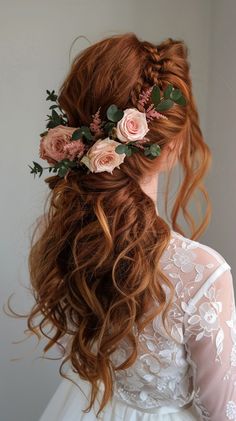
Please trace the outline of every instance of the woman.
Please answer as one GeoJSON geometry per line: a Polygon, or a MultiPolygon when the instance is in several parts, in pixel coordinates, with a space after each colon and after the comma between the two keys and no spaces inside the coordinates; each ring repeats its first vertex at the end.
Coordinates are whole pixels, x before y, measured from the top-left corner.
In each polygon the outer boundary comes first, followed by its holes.
{"type": "MultiPolygon", "coordinates": [[[[211,211],[208,195],[202,182],[211,160],[210,151],[203,138],[192,90],[186,46],[183,41],[168,39],[158,45],[140,39],[133,33],[125,33],[104,39],[90,46],[76,57],[58,95],[48,92],[49,97],[64,114],[52,113],[47,132],[42,134],[39,156],[54,166],[58,173],[45,179],[50,188],[50,205],[36,241],[32,245],[29,257],[30,275],[36,302],[28,319],[29,329],[35,333],[40,331],[49,339],[45,352],[56,344],[63,350],[64,359],[59,371],[64,378],[42,414],[40,421],[121,420],[169,421],[206,420],[219,421],[236,420],[236,326],[233,282],[230,265],[216,250],[196,240],[208,225],[211,211]],[[159,202],[156,198],[159,174],[163,172],[169,176],[177,163],[182,166],[184,175],[171,212],[171,227],[158,213],[159,202]],[[186,207],[197,188],[201,190],[206,201],[206,213],[198,227],[186,207]],[[191,238],[185,236],[177,221],[180,209],[192,231],[191,238]],[[44,326],[51,326],[55,331],[54,335],[45,332],[44,326]],[[62,371],[62,366],[68,361],[69,366],[65,375],[62,371]],[[76,159],[82,161],[80,166],[72,166],[76,159]],[[147,109],[150,99],[155,106],[147,109]],[[38,325],[32,322],[40,315],[38,325]],[[108,116],[108,126],[102,125],[108,116]]],[[[31,172],[43,171],[37,163],[31,172]]],[[[164,205],[167,211],[167,193],[164,205]]]]}

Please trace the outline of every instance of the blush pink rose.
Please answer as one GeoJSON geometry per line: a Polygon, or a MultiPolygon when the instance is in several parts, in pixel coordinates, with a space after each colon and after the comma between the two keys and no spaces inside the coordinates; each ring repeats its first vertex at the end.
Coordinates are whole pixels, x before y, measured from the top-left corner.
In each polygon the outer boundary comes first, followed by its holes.
{"type": "Polygon", "coordinates": [[[118,121],[116,129],[117,129],[117,136],[120,141],[124,142],[135,141],[143,139],[146,134],[149,130],[146,118],[146,114],[141,112],[134,108],[129,108],[124,110],[124,114],[121,120],[118,121]]]}
{"type": "Polygon", "coordinates": [[[54,128],[49,129],[47,134],[41,138],[40,143],[40,157],[45,160],[49,163],[55,164],[56,162],[69,157],[70,156],[69,152],[64,147],[70,143],[72,134],[76,129],[76,128],[60,125],[59,125],[54,128]]]}
{"type": "Polygon", "coordinates": [[[112,170],[116,167],[120,168],[119,165],[123,162],[126,155],[125,153],[119,154],[114,150],[120,143],[113,140],[109,138],[104,139],[100,139],[96,141],[93,145],[88,151],[86,155],[84,155],[80,162],[82,162],[89,168],[91,172],[101,172],[105,171],[109,172],[113,174],[112,170]]]}

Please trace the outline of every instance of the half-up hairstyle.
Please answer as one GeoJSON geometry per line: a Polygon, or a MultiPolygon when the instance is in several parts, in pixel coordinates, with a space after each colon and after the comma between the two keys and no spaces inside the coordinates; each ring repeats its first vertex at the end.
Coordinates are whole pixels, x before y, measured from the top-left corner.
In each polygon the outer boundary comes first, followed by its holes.
{"type": "MultiPolygon", "coordinates": [[[[75,372],[91,383],[92,389],[90,404],[86,410],[90,410],[96,397],[98,381],[103,382],[105,387],[99,413],[113,395],[113,375],[119,368],[112,365],[111,356],[123,338],[128,337],[134,349],[121,369],[131,366],[137,357],[137,338],[132,327],[137,325],[139,333],[156,315],[161,314],[166,327],[166,315],[174,296],[174,286],[161,270],[159,261],[171,238],[171,229],[185,235],[177,222],[177,218],[181,209],[191,232],[191,239],[198,238],[208,225],[211,209],[209,198],[202,181],[211,161],[210,151],[204,140],[199,124],[198,114],[193,96],[185,43],[181,40],[168,39],[158,45],[138,39],[134,33],[126,33],[105,38],[83,50],[73,61],[70,69],[59,91],[58,102],[67,115],[70,126],[77,127],[90,124],[92,115],[100,108],[101,119],[105,119],[106,108],[113,103],[121,109],[137,106],[139,95],[142,90],[157,84],[162,92],[169,83],[180,89],[187,100],[187,107],[175,106],[165,112],[168,119],[151,120],[148,135],[150,143],[158,143],[162,149],[167,148],[169,143],[174,141],[176,149],[181,148],[179,162],[183,169],[183,178],[171,212],[171,227],[157,214],[154,201],[139,187],[143,177],[156,173],[158,158],[152,160],[138,153],[126,158],[119,169],[115,168],[112,174],[107,172],[86,174],[81,170],[69,172],[65,180],[56,175],[45,178],[50,188],[48,199],[49,207],[34,232],[28,261],[32,289],[36,302],[27,319],[29,331],[47,336],[48,342],[44,349],[45,353],[66,335],[71,338],[60,367],[60,374],[65,377],[61,367],[69,360],[75,372]],[[205,216],[197,227],[187,208],[188,203],[196,189],[200,190],[206,202],[205,216]],[[49,336],[44,329],[47,325],[56,330],[54,336],[49,336]],[[171,295],[168,303],[162,283],[170,289],[171,295]],[[154,311],[143,321],[141,317],[150,308],[154,311]],[[40,316],[37,324],[33,322],[40,316]],[[150,303],[155,300],[155,306],[150,303]]],[[[167,210],[168,188],[164,204],[167,210]]]]}

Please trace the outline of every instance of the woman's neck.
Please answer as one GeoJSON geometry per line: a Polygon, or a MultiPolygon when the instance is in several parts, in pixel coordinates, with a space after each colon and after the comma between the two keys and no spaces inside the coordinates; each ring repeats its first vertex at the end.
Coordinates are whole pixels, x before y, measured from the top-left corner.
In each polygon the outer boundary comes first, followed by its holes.
{"type": "Polygon", "coordinates": [[[156,209],[157,215],[159,215],[157,205],[158,187],[158,174],[153,174],[155,175],[145,177],[140,184],[141,189],[145,192],[144,193],[148,195],[153,201],[155,205],[156,209]]]}

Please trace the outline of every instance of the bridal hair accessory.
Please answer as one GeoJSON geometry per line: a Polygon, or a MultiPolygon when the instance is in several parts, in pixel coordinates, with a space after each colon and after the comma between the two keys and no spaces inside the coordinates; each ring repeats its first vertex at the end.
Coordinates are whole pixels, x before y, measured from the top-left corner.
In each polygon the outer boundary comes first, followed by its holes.
{"type": "Polygon", "coordinates": [[[68,172],[82,166],[88,172],[101,172],[106,171],[113,174],[113,169],[116,167],[120,168],[120,164],[124,161],[125,156],[130,156],[136,152],[141,152],[148,158],[152,160],[161,154],[161,147],[157,144],[150,144],[149,139],[145,137],[149,130],[148,123],[155,118],[160,119],[167,119],[167,117],[160,112],[167,110],[172,107],[175,103],[181,106],[186,106],[186,101],[180,89],[176,89],[172,84],[168,84],[161,98],[161,93],[159,88],[156,84],[140,93],[137,105],[144,111],[142,112],[135,108],[119,109],[114,103],[107,108],[106,115],[106,120],[102,121],[100,115],[101,106],[93,116],[89,126],[73,127],[69,127],[67,117],[57,101],[58,96],[52,91],[46,90],[47,96],[46,100],[49,100],[55,103],[48,108],[51,110],[51,115],[47,115],[48,121],[46,127],[48,130],[40,134],[41,138],[40,142],[39,153],[40,158],[47,161],[51,166],[44,168],[37,162],[33,161],[34,166],[29,166],[34,176],[38,174],[39,178],[45,168],[63,178],[68,172]],[[147,106],[148,101],[151,101],[151,105],[147,106]]]}

